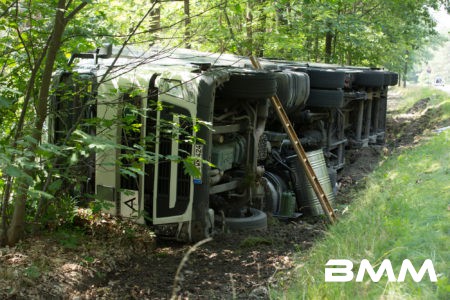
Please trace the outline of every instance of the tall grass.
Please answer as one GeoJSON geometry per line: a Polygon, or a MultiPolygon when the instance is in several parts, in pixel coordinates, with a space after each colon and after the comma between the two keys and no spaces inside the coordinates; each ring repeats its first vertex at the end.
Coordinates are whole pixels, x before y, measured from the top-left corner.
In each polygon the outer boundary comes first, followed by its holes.
{"type": "MultiPolygon", "coordinates": [[[[437,134],[432,133],[416,147],[404,151],[388,159],[366,180],[366,188],[354,195],[354,201],[349,207],[350,213],[341,219],[337,225],[331,227],[324,239],[320,242],[307,254],[299,254],[299,266],[291,279],[272,293],[272,298],[303,299],[450,299],[450,210],[450,130],[437,134]],[[426,259],[431,259],[438,276],[438,283],[431,282],[426,275],[420,283],[414,282],[408,274],[404,283],[388,282],[386,275],[376,284],[366,275],[363,282],[333,283],[326,283],[324,279],[325,263],[331,259],[350,259],[354,264],[353,270],[356,275],[361,259],[368,259],[376,270],[383,259],[390,259],[396,276],[404,259],[410,259],[417,270],[426,259]]],[[[440,114],[443,121],[450,111],[448,103],[440,114]]],[[[446,100],[442,98],[433,105],[442,105],[446,100]]]]}

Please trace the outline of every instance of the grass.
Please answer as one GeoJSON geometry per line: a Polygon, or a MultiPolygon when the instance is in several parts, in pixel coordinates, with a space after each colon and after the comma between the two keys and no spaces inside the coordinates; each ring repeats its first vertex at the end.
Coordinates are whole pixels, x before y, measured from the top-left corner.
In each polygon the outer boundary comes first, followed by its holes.
{"type": "Polygon", "coordinates": [[[396,108],[395,106],[395,111],[400,113],[404,113],[416,103],[420,100],[428,98],[430,99],[428,106],[438,110],[439,114],[440,121],[447,121],[447,124],[450,117],[450,99],[447,92],[431,87],[415,86],[405,89],[396,87],[389,90],[389,94],[396,94],[402,97],[404,100],[400,102],[396,108]]]}
{"type": "MultiPolygon", "coordinates": [[[[290,280],[279,285],[272,293],[272,298],[301,299],[450,299],[450,210],[450,130],[437,134],[431,133],[416,146],[389,158],[367,179],[365,189],[357,193],[353,202],[350,206],[350,213],[329,230],[324,240],[318,242],[308,254],[299,256],[298,266],[290,280]],[[430,282],[427,275],[418,283],[414,282],[408,274],[404,283],[388,282],[386,275],[377,283],[371,282],[367,274],[362,282],[326,283],[324,279],[325,263],[331,259],[350,259],[354,264],[353,271],[356,275],[361,259],[368,259],[376,270],[383,259],[390,259],[396,276],[404,259],[410,259],[417,270],[426,259],[431,259],[438,276],[438,283],[430,282]]],[[[430,100],[431,105],[441,107],[439,117],[441,121],[447,122],[450,111],[448,96],[440,95],[430,100]]],[[[412,92],[416,95],[416,101],[424,98],[427,93],[432,93],[431,89],[412,92]]]]}
{"type": "Polygon", "coordinates": [[[239,247],[242,248],[255,248],[259,246],[260,245],[272,245],[273,243],[274,242],[270,239],[262,237],[254,236],[250,236],[240,242],[239,247]]]}

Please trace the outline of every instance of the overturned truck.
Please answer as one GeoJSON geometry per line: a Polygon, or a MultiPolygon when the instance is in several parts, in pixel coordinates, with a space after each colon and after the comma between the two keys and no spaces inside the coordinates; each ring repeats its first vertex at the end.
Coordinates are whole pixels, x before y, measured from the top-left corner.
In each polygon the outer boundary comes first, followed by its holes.
{"type": "Polygon", "coordinates": [[[345,167],[345,150],[350,147],[363,147],[375,143],[384,143],[386,108],[388,86],[397,84],[398,74],[389,71],[328,65],[313,65],[289,61],[262,60],[263,70],[254,70],[244,57],[208,54],[187,50],[179,50],[166,53],[156,51],[144,54],[123,50],[119,56],[110,48],[104,51],[74,55],[79,60],[70,71],[57,71],[54,77],[55,92],[51,100],[48,124],[50,141],[61,142],[76,129],[88,139],[103,140],[106,146],[90,154],[80,167],[85,179],[82,190],[100,200],[110,204],[109,213],[154,225],[158,234],[171,236],[184,240],[199,240],[225,228],[232,230],[262,229],[267,227],[267,214],[287,219],[305,214],[322,215],[322,209],[291,145],[268,99],[277,93],[295,129],[328,198],[334,200],[338,171],[345,167]]]}

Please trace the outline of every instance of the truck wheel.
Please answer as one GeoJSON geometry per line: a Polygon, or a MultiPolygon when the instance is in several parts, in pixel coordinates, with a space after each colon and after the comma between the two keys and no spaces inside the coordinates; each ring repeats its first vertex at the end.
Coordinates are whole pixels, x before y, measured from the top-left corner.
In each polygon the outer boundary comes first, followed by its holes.
{"type": "Polygon", "coordinates": [[[355,85],[363,87],[380,87],[384,85],[385,85],[384,80],[385,77],[384,72],[380,71],[370,70],[365,70],[362,72],[357,74],[355,80],[355,85]]]}
{"type": "Polygon", "coordinates": [[[335,90],[331,90],[311,89],[309,97],[306,103],[308,107],[318,107],[335,108],[339,108],[343,107],[344,103],[344,93],[342,89],[335,90]]]}
{"type": "Polygon", "coordinates": [[[244,209],[240,212],[242,217],[236,218],[225,218],[225,222],[227,227],[232,231],[240,231],[259,230],[263,230],[267,229],[267,214],[257,209],[250,208],[248,209],[244,209]],[[249,209],[250,212],[250,216],[246,216],[249,209]]]}
{"type": "Polygon", "coordinates": [[[391,79],[392,81],[391,76],[392,78],[391,72],[384,72],[384,76],[383,85],[386,86],[390,85],[391,79]]]}
{"type": "Polygon", "coordinates": [[[272,72],[262,71],[263,70],[240,69],[230,70],[230,80],[224,83],[222,87],[218,89],[218,95],[234,99],[266,99],[276,94],[277,88],[277,84],[275,76],[272,72]]]}
{"type": "Polygon", "coordinates": [[[313,68],[309,68],[307,72],[310,78],[311,88],[326,89],[336,89],[345,87],[346,73],[340,70],[325,69],[313,68]]]}
{"type": "Polygon", "coordinates": [[[398,73],[392,72],[390,72],[391,76],[391,80],[389,84],[389,85],[394,86],[398,84],[398,80],[399,78],[398,73]]]}

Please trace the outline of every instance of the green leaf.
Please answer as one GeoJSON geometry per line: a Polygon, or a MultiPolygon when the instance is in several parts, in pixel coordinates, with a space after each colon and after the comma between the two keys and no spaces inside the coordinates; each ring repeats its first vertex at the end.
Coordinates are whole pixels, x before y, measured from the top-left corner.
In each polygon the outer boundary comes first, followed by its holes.
{"type": "Polygon", "coordinates": [[[192,177],[197,178],[201,177],[201,171],[194,165],[195,159],[191,157],[182,160],[183,163],[185,174],[187,174],[191,176],[192,177]]]}
{"type": "Polygon", "coordinates": [[[176,155],[166,155],[165,158],[171,161],[176,161],[177,163],[180,159],[180,156],[176,155]]]}
{"type": "Polygon", "coordinates": [[[47,199],[50,200],[54,198],[54,196],[46,192],[38,190],[32,189],[31,188],[28,192],[32,198],[38,198],[42,197],[47,199]]]}
{"type": "Polygon", "coordinates": [[[62,150],[61,147],[54,144],[48,143],[44,143],[39,145],[40,152],[43,154],[51,154],[59,156],[63,156],[65,154],[60,150],[62,150]]]}
{"type": "Polygon", "coordinates": [[[58,179],[54,181],[49,185],[49,188],[48,186],[49,191],[53,191],[53,192],[57,191],[61,188],[63,181],[60,179],[58,179]]]}
{"type": "Polygon", "coordinates": [[[24,137],[24,140],[30,143],[30,144],[34,144],[34,145],[38,143],[38,141],[36,139],[31,136],[28,135],[24,137]]]}
{"type": "Polygon", "coordinates": [[[22,170],[17,167],[13,165],[9,165],[2,171],[6,174],[12,177],[20,177],[24,175],[25,174],[22,170]]]}
{"type": "Polygon", "coordinates": [[[11,105],[11,103],[7,98],[0,96],[0,108],[9,108],[11,105]]]}

